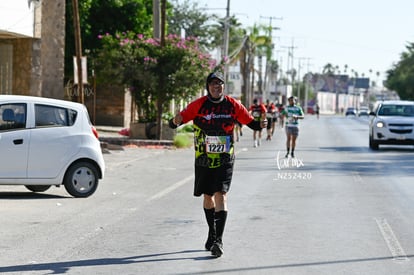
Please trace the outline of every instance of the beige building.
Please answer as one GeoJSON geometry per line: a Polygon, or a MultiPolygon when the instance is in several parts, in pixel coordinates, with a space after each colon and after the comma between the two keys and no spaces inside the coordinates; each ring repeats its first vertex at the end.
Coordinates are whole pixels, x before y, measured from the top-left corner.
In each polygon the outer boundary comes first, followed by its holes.
{"type": "Polygon", "coordinates": [[[28,1],[0,1],[0,94],[17,94],[43,96],[54,98],[64,98],[64,62],[65,28],[65,0],[30,0],[28,1]],[[24,22],[24,26],[18,26],[19,22],[24,22]]]}

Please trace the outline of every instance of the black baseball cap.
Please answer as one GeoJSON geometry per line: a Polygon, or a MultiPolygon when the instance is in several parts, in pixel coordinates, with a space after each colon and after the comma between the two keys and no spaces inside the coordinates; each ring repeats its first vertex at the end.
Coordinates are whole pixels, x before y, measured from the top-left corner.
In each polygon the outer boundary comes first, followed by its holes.
{"type": "Polygon", "coordinates": [[[223,82],[223,83],[225,82],[224,79],[223,75],[221,73],[217,72],[213,72],[209,74],[207,78],[207,83],[210,83],[213,79],[217,79],[223,82]]]}

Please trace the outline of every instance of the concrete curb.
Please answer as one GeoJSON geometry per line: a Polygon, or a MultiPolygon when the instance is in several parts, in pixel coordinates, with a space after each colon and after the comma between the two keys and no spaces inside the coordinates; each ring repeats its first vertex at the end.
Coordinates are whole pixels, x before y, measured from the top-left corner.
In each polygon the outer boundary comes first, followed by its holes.
{"type": "Polygon", "coordinates": [[[135,139],[131,139],[127,137],[100,137],[99,139],[101,142],[103,148],[107,148],[112,146],[110,145],[126,146],[130,145],[143,146],[156,146],[173,147],[174,145],[172,140],[149,140],[135,139]]]}

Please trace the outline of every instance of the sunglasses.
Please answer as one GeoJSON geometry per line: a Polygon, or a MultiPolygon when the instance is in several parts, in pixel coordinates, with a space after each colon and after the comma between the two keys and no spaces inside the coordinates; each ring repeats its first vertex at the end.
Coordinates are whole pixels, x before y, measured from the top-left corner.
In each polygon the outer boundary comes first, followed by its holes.
{"type": "Polygon", "coordinates": [[[213,81],[209,82],[209,85],[224,85],[224,82],[222,81],[213,81]]]}

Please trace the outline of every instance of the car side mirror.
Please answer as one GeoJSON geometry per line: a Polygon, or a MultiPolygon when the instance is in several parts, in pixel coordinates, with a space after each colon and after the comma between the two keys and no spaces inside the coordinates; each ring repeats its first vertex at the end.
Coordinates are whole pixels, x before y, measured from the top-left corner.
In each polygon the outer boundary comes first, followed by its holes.
{"type": "Polygon", "coordinates": [[[376,114],[372,111],[368,113],[370,114],[368,115],[372,116],[376,116],[376,114]]]}

